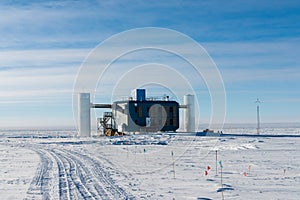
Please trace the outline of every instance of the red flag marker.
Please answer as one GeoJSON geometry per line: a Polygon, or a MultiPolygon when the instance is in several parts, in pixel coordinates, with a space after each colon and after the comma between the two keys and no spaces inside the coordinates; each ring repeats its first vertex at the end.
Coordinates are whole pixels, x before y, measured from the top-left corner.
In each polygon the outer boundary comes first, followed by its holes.
{"type": "Polygon", "coordinates": [[[205,170],[205,176],[209,175],[208,174],[208,171],[205,170]]]}
{"type": "Polygon", "coordinates": [[[207,171],[208,171],[212,168],[210,166],[207,166],[207,171]]]}

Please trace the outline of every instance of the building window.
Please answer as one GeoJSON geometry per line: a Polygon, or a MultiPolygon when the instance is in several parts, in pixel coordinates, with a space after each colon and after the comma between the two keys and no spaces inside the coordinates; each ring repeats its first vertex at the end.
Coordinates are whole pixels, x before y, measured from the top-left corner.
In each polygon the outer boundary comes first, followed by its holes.
{"type": "Polygon", "coordinates": [[[169,107],[168,106],[164,106],[164,109],[167,114],[169,113],[169,107]]]}
{"type": "Polygon", "coordinates": [[[176,126],[178,125],[177,118],[173,118],[173,125],[177,125],[176,126]]]}
{"type": "Polygon", "coordinates": [[[144,116],[142,114],[142,106],[138,106],[138,116],[140,117],[144,116]]]}

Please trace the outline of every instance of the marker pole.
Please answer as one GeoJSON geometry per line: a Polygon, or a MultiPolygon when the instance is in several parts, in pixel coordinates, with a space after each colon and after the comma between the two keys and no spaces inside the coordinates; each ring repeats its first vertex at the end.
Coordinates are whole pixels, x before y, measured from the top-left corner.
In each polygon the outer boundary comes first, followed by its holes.
{"type": "Polygon", "coordinates": [[[216,151],[215,159],[216,157],[216,177],[218,173],[218,166],[217,168],[218,164],[218,159],[217,155],[218,151],[216,149],[215,153],[216,151]]]}
{"type": "Polygon", "coordinates": [[[175,168],[174,155],[173,151],[171,151],[172,160],[173,164],[173,176],[175,180],[175,168]]]}

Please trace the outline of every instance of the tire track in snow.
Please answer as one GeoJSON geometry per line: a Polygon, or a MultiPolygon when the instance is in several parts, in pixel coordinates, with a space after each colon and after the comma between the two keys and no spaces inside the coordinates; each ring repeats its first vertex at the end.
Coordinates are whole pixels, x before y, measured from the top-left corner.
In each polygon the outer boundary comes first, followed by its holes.
{"type": "Polygon", "coordinates": [[[92,158],[87,155],[78,152],[67,150],[62,150],[69,156],[78,163],[82,166],[86,166],[83,168],[88,171],[91,176],[95,178],[92,180],[96,183],[94,185],[96,190],[100,193],[101,193],[105,200],[106,199],[132,199],[124,190],[117,185],[116,185],[115,181],[111,178],[109,173],[105,171],[99,162],[92,158]]]}
{"type": "Polygon", "coordinates": [[[50,197],[54,198],[58,198],[58,194],[56,194],[56,190],[55,188],[56,182],[54,179],[53,172],[55,161],[53,157],[46,151],[41,149],[35,148],[30,147],[29,149],[35,152],[39,155],[40,159],[40,162],[35,175],[31,182],[29,189],[27,191],[27,195],[25,199],[50,199],[50,197]]]}
{"type": "Polygon", "coordinates": [[[34,150],[39,155],[41,160],[35,176],[32,181],[31,185],[27,192],[27,199],[77,199],[134,199],[127,194],[124,190],[117,185],[110,175],[97,160],[81,152],[59,148],[57,145],[55,148],[48,146],[34,145],[30,145],[30,149],[34,150]],[[53,189],[55,184],[56,184],[57,190],[53,189]],[[52,177],[49,177],[51,173],[52,177]]]}
{"type": "MultiPolygon", "coordinates": [[[[90,188],[87,184],[87,182],[89,182],[88,176],[81,171],[83,171],[81,166],[77,163],[77,161],[72,159],[65,155],[64,154],[61,150],[55,149],[56,150],[51,150],[57,157],[60,161],[62,165],[62,167],[65,167],[65,170],[62,170],[62,175],[65,171],[64,175],[67,179],[68,184],[67,191],[69,191],[69,198],[72,199],[94,199],[95,194],[90,188]]],[[[63,191],[61,194],[61,198],[64,199],[63,195],[64,195],[63,191]]]]}
{"type": "Polygon", "coordinates": [[[58,166],[59,185],[59,195],[60,199],[66,199],[70,200],[72,196],[77,196],[77,194],[73,192],[73,195],[70,186],[71,183],[69,182],[67,172],[67,168],[60,158],[52,151],[49,151],[56,161],[56,162],[58,166]]]}

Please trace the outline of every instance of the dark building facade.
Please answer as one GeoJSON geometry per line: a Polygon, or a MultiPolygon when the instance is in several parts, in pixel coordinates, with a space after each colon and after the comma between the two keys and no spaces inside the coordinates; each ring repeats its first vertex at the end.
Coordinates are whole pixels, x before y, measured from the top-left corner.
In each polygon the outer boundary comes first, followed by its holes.
{"type": "Polygon", "coordinates": [[[161,131],[165,132],[167,131],[171,131],[175,132],[179,127],[179,104],[175,101],[169,101],[168,97],[163,100],[152,100],[154,99],[146,100],[146,91],[143,89],[137,89],[136,94],[135,101],[131,98],[127,101],[118,101],[113,103],[112,108],[112,115],[115,122],[116,129],[120,132],[154,132],[161,131]]]}
{"type": "Polygon", "coordinates": [[[179,104],[175,101],[128,101],[128,106],[129,114],[132,120],[136,125],[148,128],[151,132],[151,129],[155,131],[176,131],[179,127],[179,104]]]}

